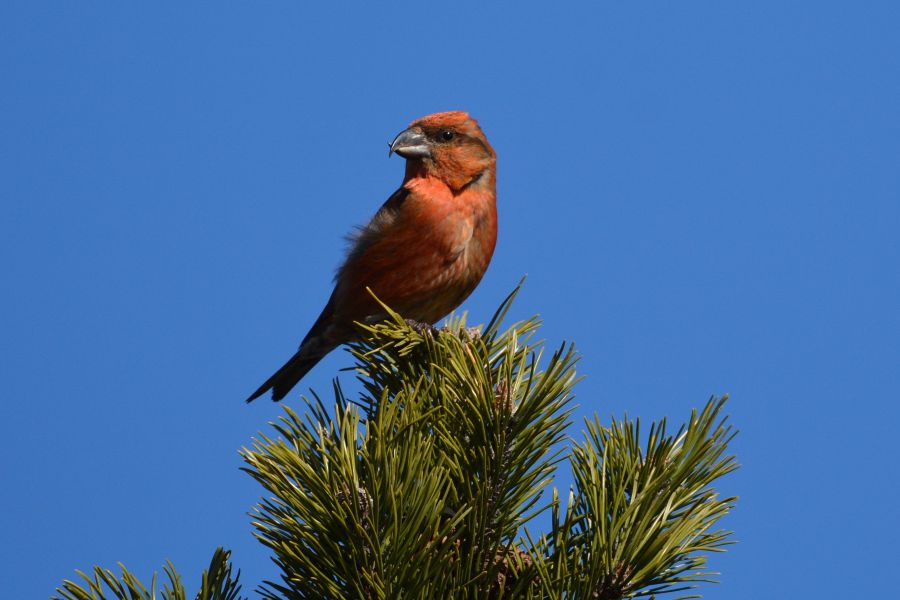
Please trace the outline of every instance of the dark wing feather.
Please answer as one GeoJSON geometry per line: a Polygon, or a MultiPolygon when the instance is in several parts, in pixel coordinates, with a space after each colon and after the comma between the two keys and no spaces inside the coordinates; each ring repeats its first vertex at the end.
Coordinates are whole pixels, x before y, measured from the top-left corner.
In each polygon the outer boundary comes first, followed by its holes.
{"type": "MultiPolygon", "coordinates": [[[[334,320],[336,288],[322,312],[301,343],[297,352],[274,374],[255,391],[246,401],[249,402],[265,394],[269,389],[273,389],[273,400],[280,400],[333,348],[346,340],[327,340],[326,331],[334,320]]],[[[345,263],[362,254],[382,230],[393,222],[403,203],[411,192],[402,186],[389,197],[367,225],[359,229],[350,239],[352,245],[345,263]]],[[[339,270],[336,279],[341,275],[339,270]]]]}

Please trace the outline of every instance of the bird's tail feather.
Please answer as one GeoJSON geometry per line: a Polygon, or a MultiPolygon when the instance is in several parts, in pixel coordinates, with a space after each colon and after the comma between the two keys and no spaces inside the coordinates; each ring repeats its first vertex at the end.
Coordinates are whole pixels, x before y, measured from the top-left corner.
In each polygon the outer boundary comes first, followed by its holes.
{"type": "Polygon", "coordinates": [[[297,352],[273,375],[247,399],[248,403],[265,394],[269,389],[273,389],[272,400],[277,401],[283,399],[292,388],[327,354],[338,345],[343,338],[328,334],[334,314],[336,287],[328,302],[313,326],[303,339],[297,352]]]}
{"type": "Polygon", "coordinates": [[[278,401],[284,398],[287,394],[300,380],[309,371],[321,360],[323,354],[311,355],[301,349],[251,395],[246,401],[248,403],[256,399],[272,389],[272,401],[278,401]]]}

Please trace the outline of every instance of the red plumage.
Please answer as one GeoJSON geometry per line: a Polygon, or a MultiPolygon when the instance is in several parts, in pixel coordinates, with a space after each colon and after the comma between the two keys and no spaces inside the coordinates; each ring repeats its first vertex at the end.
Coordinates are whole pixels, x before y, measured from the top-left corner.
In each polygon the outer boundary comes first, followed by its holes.
{"type": "Polygon", "coordinates": [[[403,184],[385,203],[372,219],[356,236],[344,264],[339,268],[334,290],[326,306],[292,358],[246,400],[251,401],[273,389],[273,400],[281,400],[316,363],[336,346],[354,339],[356,333],[355,322],[373,322],[384,318],[383,310],[366,290],[367,286],[381,300],[406,318],[431,324],[457,307],[475,288],[485,273],[493,253],[497,235],[495,153],[476,121],[465,112],[454,111],[433,114],[417,120],[395,138],[390,149],[408,160],[403,184]]]}

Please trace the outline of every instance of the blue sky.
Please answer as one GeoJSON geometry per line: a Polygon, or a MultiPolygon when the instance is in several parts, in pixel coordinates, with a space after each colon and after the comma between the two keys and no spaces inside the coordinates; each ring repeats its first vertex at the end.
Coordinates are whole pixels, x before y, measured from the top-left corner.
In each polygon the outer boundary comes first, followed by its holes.
{"type": "MultiPolygon", "coordinates": [[[[76,569],[122,561],[144,579],[171,558],[193,587],[217,544],[231,548],[248,590],[276,573],[245,515],[262,491],[241,471],[237,451],[282,410],[266,400],[247,406],[242,400],[290,355],[328,297],[347,231],[367,220],[402,178],[402,161],[387,158],[385,143],[412,119],[437,110],[466,109],[478,118],[498,153],[500,236],[494,260],[481,286],[465,304],[472,321],[483,321],[524,273],[529,275],[514,316],[541,313],[547,341],[574,340],[581,352],[578,419],[593,413],[683,419],[712,394],[731,393],[731,419],[742,431],[732,446],[744,468],[721,483],[724,492],[741,495],[739,507],[726,521],[740,543],[713,562],[724,583],[702,589],[707,598],[883,596],[892,586],[900,519],[896,493],[900,360],[900,5],[891,2],[597,3],[567,8],[527,3],[332,7],[279,2],[136,6],[122,3],[6,2],[0,8],[0,254],[2,261],[0,376],[4,382],[0,511],[4,598],[44,598],[76,569]]],[[[327,394],[332,376],[350,360],[335,351],[303,383],[327,394]]]]}

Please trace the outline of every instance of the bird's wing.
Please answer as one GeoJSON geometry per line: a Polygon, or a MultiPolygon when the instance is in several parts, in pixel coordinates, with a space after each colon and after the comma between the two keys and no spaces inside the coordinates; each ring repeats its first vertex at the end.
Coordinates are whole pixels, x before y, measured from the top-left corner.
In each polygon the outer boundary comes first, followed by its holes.
{"type": "Polygon", "coordinates": [[[410,190],[402,186],[386,200],[367,225],[358,228],[347,238],[351,245],[344,264],[336,273],[335,277],[337,281],[348,263],[359,260],[364,255],[367,248],[390,228],[396,220],[402,209],[404,203],[411,194],[410,190]]]}
{"type": "Polygon", "coordinates": [[[366,291],[368,286],[380,300],[408,317],[424,321],[435,320],[456,306],[463,287],[470,288],[469,283],[462,281],[455,264],[472,236],[473,222],[471,211],[456,201],[444,184],[418,182],[418,185],[407,185],[393,194],[368,224],[360,230],[344,264],[338,272],[335,309],[338,314],[356,320],[379,317],[382,311],[366,291]]]}

